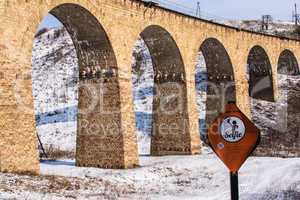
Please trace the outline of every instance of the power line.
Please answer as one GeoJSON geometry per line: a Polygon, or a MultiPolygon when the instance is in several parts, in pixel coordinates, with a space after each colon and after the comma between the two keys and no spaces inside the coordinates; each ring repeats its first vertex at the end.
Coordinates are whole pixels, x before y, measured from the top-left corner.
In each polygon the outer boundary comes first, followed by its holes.
{"type": "MultiPolygon", "coordinates": [[[[199,5],[199,11],[201,12],[196,12],[195,14],[195,8],[192,8],[175,2],[168,0],[153,0],[150,2],[154,2],[160,5],[161,6],[166,8],[175,10],[184,14],[187,14],[191,16],[203,19],[222,22],[229,19],[223,17],[212,14],[207,12],[203,12],[200,7],[200,2],[199,5]],[[196,14],[200,13],[200,15],[199,16],[196,14]]],[[[198,3],[197,5],[197,10],[198,8],[198,3]]],[[[148,2],[150,1],[145,1],[148,2]]]]}

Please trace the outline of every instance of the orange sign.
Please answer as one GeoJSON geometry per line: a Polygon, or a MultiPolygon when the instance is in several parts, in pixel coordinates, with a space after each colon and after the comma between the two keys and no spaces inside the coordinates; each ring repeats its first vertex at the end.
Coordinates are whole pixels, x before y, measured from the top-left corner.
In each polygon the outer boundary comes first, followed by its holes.
{"type": "Polygon", "coordinates": [[[235,103],[229,103],[226,107],[226,112],[218,117],[211,125],[208,130],[208,138],[211,146],[217,155],[224,163],[228,167],[231,172],[237,172],[246,160],[255,149],[260,141],[260,131],[238,108],[235,103]]]}

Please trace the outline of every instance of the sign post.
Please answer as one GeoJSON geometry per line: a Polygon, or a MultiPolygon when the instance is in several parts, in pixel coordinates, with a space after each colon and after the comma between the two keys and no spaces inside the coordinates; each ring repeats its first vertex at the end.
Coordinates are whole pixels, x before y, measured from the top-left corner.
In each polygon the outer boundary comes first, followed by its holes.
{"type": "Polygon", "coordinates": [[[234,102],[231,102],[226,105],[226,109],[225,113],[221,114],[210,126],[208,130],[208,136],[209,144],[216,154],[223,162],[226,165],[230,172],[231,194],[231,200],[239,200],[238,173],[240,168],[243,164],[256,148],[260,141],[260,131],[239,109],[234,102]]]}
{"type": "Polygon", "coordinates": [[[230,172],[230,176],[231,192],[231,199],[234,200],[238,200],[239,198],[239,193],[238,178],[238,172],[232,173],[234,172],[230,172]]]}

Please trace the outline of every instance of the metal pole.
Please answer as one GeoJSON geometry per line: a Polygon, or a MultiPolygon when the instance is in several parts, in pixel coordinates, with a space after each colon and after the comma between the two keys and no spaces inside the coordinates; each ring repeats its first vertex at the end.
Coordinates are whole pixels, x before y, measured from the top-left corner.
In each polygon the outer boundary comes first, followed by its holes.
{"type": "Polygon", "coordinates": [[[42,143],[38,134],[37,132],[38,143],[39,142],[42,152],[44,155],[47,160],[48,158],[48,157],[46,153],[42,143]]]}
{"type": "Polygon", "coordinates": [[[201,18],[201,8],[199,0],[197,3],[196,16],[197,17],[201,18]]]}
{"type": "Polygon", "coordinates": [[[295,2],[295,25],[298,25],[298,17],[297,8],[297,4],[295,2]]]}
{"type": "Polygon", "coordinates": [[[239,193],[238,178],[238,172],[230,172],[230,176],[231,192],[231,200],[239,200],[239,193]]]}

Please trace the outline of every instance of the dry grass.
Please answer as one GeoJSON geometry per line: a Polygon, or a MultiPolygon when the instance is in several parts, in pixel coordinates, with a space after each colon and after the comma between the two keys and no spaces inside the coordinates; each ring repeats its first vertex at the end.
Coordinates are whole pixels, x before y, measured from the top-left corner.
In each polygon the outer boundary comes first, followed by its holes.
{"type": "Polygon", "coordinates": [[[254,193],[255,199],[256,200],[299,200],[300,198],[300,193],[299,188],[300,182],[298,183],[293,185],[288,188],[288,189],[280,191],[277,191],[273,189],[270,189],[265,192],[263,194],[259,194],[255,195],[254,193]]]}
{"type": "Polygon", "coordinates": [[[59,160],[57,159],[75,159],[75,152],[70,151],[66,151],[55,148],[54,149],[51,145],[50,147],[46,147],[45,150],[45,151],[47,155],[47,157],[40,153],[40,159],[59,160]]]}

